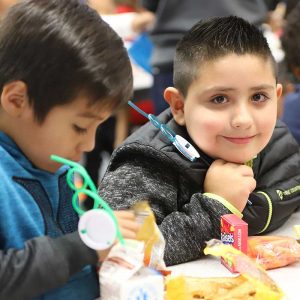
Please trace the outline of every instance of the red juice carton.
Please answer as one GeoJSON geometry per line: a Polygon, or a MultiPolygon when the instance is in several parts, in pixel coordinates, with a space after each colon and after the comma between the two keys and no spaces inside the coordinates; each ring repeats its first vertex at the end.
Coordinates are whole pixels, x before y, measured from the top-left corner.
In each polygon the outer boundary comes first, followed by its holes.
{"type": "MultiPolygon", "coordinates": [[[[234,214],[229,214],[221,216],[221,241],[225,244],[231,245],[235,248],[246,254],[247,254],[248,227],[247,223],[234,214]]],[[[221,257],[221,261],[223,265],[227,267],[232,273],[237,273],[234,263],[221,257]]]]}

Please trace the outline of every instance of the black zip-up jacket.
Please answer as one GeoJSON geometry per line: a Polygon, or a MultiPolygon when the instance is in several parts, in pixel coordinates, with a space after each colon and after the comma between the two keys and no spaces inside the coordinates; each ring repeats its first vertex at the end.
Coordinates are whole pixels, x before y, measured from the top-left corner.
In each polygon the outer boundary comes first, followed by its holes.
{"type": "MultiPolygon", "coordinates": [[[[168,141],[158,129],[148,122],[127,139],[124,144],[114,151],[108,168],[99,189],[100,195],[115,209],[126,209],[131,207],[134,202],[141,200],[148,200],[155,214],[157,222],[166,240],[165,261],[168,266],[197,259],[202,255],[206,242],[212,238],[220,238],[220,219],[222,215],[231,213],[225,206],[216,200],[209,198],[203,194],[203,184],[208,166],[201,160],[190,162],[168,141]]],[[[263,234],[279,227],[287,220],[292,213],[300,207],[300,154],[298,145],[282,122],[278,121],[272,137],[269,143],[265,148],[253,161],[252,167],[257,185],[255,190],[249,198],[253,205],[247,205],[243,212],[243,219],[249,224],[249,235],[263,234]]],[[[207,160],[213,161],[193,144],[184,127],[177,125],[173,118],[169,108],[159,116],[160,121],[169,125],[177,134],[182,136],[195,146],[201,155],[207,160]]]]}

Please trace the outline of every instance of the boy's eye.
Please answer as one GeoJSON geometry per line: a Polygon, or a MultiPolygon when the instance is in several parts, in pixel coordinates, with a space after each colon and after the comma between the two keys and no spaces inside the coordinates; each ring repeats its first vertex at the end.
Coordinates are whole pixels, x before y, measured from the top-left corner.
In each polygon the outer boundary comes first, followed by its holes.
{"type": "Polygon", "coordinates": [[[267,100],[268,99],[264,94],[258,93],[254,95],[253,94],[252,98],[254,102],[263,102],[267,100]]]}
{"type": "Polygon", "coordinates": [[[76,133],[83,134],[84,134],[88,131],[86,130],[88,129],[82,128],[74,124],[73,125],[73,129],[74,129],[76,133]]]}
{"type": "Polygon", "coordinates": [[[227,102],[227,100],[225,96],[218,96],[212,99],[213,104],[214,103],[217,104],[222,104],[227,102]]]}

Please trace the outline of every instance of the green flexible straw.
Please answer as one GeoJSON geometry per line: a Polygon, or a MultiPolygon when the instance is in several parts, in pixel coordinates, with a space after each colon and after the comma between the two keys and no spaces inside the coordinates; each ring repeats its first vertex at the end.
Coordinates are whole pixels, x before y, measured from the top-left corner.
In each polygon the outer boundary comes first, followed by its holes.
{"type": "Polygon", "coordinates": [[[75,192],[72,198],[72,205],[74,209],[80,216],[86,212],[78,205],[78,195],[82,193],[90,197],[94,200],[94,204],[93,209],[97,209],[101,206],[113,219],[117,230],[117,237],[120,243],[124,245],[124,239],[122,235],[116,218],[113,211],[107,203],[98,195],[96,187],[89,175],[83,166],[73,161],[60,157],[56,155],[50,155],[51,159],[59,163],[67,165],[71,167],[68,171],[67,176],[67,183],[71,189],[75,191],[75,192]],[[78,173],[83,179],[82,187],[79,188],[75,186],[72,179],[74,173],[78,173]]]}

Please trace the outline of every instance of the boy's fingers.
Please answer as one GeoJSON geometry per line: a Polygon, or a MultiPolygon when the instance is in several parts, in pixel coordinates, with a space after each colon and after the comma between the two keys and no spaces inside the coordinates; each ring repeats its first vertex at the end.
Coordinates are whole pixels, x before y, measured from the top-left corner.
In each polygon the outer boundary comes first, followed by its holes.
{"type": "Polygon", "coordinates": [[[248,176],[252,177],[254,176],[253,169],[250,167],[245,165],[241,165],[239,168],[242,175],[244,176],[248,176]]]}
{"type": "Polygon", "coordinates": [[[135,215],[133,211],[114,211],[116,217],[119,225],[121,229],[122,231],[122,229],[134,232],[135,233],[139,230],[140,226],[139,225],[136,221],[136,219],[135,215]]]}
{"type": "Polygon", "coordinates": [[[133,211],[127,210],[122,210],[118,211],[114,211],[115,216],[118,218],[126,219],[130,219],[135,220],[135,215],[133,211]]]}
{"type": "Polygon", "coordinates": [[[136,222],[132,221],[128,221],[120,219],[118,219],[118,223],[120,227],[131,231],[137,232],[139,230],[140,226],[136,222]]]}
{"type": "Polygon", "coordinates": [[[250,193],[255,190],[256,186],[256,180],[253,178],[251,178],[250,181],[250,193]]]}
{"type": "Polygon", "coordinates": [[[136,232],[131,230],[126,229],[121,227],[120,229],[121,233],[124,238],[133,239],[137,238],[136,237],[136,232]]]}

